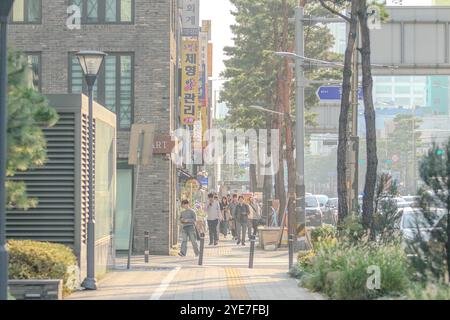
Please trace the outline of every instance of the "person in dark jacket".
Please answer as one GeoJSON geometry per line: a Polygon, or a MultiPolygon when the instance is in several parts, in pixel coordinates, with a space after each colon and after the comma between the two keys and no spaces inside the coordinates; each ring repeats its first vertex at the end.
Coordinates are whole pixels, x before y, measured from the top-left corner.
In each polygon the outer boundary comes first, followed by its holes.
{"type": "Polygon", "coordinates": [[[237,245],[241,244],[245,247],[245,240],[248,221],[248,216],[250,212],[248,205],[244,203],[244,198],[243,196],[239,196],[238,204],[236,207],[236,219],[237,239],[238,237],[237,245]]]}
{"type": "Polygon", "coordinates": [[[220,227],[219,229],[220,231],[224,236],[226,238],[228,234],[228,225],[230,217],[230,210],[228,200],[226,196],[224,196],[223,198],[222,196],[222,201],[220,202],[220,206],[222,213],[223,219],[220,223],[220,227]]]}
{"type": "Polygon", "coordinates": [[[238,240],[237,236],[236,217],[236,208],[238,204],[238,196],[237,194],[233,194],[232,199],[229,203],[229,205],[231,216],[231,221],[229,221],[229,226],[231,230],[233,238],[233,240],[238,240]]]}

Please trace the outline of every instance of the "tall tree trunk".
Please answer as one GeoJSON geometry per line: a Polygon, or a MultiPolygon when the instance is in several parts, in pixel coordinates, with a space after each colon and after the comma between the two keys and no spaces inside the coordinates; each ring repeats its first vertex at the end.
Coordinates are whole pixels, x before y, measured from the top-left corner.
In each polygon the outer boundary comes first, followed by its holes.
{"type": "Polygon", "coordinates": [[[348,215],[349,209],[347,198],[348,193],[347,178],[347,152],[348,144],[349,122],[350,97],[351,93],[352,63],[353,51],[355,47],[356,37],[358,22],[357,12],[358,6],[358,0],[352,0],[352,4],[350,21],[350,25],[344,63],[343,77],[342,92],[341,107],[339,119],[339,132],[337,158],[338,208],[338,222],[340,226],[347,215],[348,215]]]}
{"type": "MultiPolygon", "coordinates": [[[[374,210],[374,199],[376,184],[378,163],[376,137],[376,132],[375,111],[373,101],[373,81],[371,69],[370,31],[368,25],[367,4],[367,0],[360,0],[358,13],[361,29],[361,41],[362,48],[360,49],[362,60],[362,64],[365,118],[366,127],[367,159],[367,167],[364,191],[363,204],[363,225],[365,229],[372,229],[372,225],[374,210]]],[[[371,236],[374,236],[374,232],[370,232],[371,236]]]]}
{"type": "MultiPolygon", "coordinates": [[[[272,175],[265,174],[267,175],[264,175],[263,194],[263,213],[264,217],[266,217],[267,221],[267,225],[271,222],[268,220],[270,216],[270,208],[268,205],[268,200],[273,198],[272,197],[273,180],[272,175]]],[[[267,113],[266,118],[266,128],[268,128],[268,141],[266,154],[266,156],[269,151],[271,153],[271,130],[272,126],[271,115],[267,113]]],[[[270,159],[270,164],[272,165],[273,158],[272,154],[271,154],[270,159]]]]}
{"type": "Polygon", "coordinates": [[[277,173],[276,174],[276,198],[279,199],[280,203],[279,220],[280,222],[284,212],[286,201],[285,179],[284,174],[284,160],[283,139],[282,135],[281,124],[278,128],[279,132],[279,146],[280,144],[279,153],[279,169],[277,173]]]}
{"type": "MultiPolygon", "coordinates": [[[[285,179],[284,176],[284,159],[283,136],[282,132],[283,120],[281,116],[275,116],[273,121],[274,125],[274,129],[278,129],[278,140],[279,146],[278,163],[278,170],[275,174],[275,198],[280,201],[280,207],[278,221],[280,221],[284,213],[284,209],[286,201],[285,179]]],[[[278,92],[281,92],[280,85],[281,87],[281,82],[277,80],[277,97],[276,101],[277,111],[282,112],[282,106],[280,102],[280,98],[278,92]]],[[[277,79],[280,75],[280,71],[277,77],[277,79]]]]}
{"type": "Polygon", "coordinates": [[[256,192],[257,190],[257,177],[256,168],[256,164],[254,164],[250,163],[249,168],[250,187],[250,192],[256,192]]]}
{"type": "MultiPolygon", "coordinates": [[[[284,67],[282,81],[283,83],[281,88],[282,100],[282,114],[284,112],[286,145],[286,156],[288,171],[288,195],[287,199],[288,203],[288,217],[291,217],[294,221],[289,221],[289,234],[294,233],[295,212],[296,174],[294,156],[293,128],[291,114],[291,86],[293,78],[292,70],[290,67],[290,60],[286,59],[284,61],[284,67]]],[[[282,4],[283,6],[283,25],[282,50],[283,51],[293,50],[289,46],[288,40],[289,32],[289,7],[286,0],[283,0],[282,4]]]]}
{"type": "MultiPolygon", "coordinates": [[[[281,222],[284,212],[285,214],[286,199],[285,176],[284,167],[285,169],[284,161],[286,153],[284,149],[283,128],[285,125],[283,116],[277,116],[276,119],[278,125],[279,135],[279,169],[276,176],[276,198],[278,198],[280,202],[279,222],[281,222]]],[[[286,82],[285,81],[285,76],[286,78],[284,67],[279,67],[277,71],[276,80],[277,87],[276,94],[276,103],[277,111],[283,114],[285,110],[284,103],[284,95],[286,82]]],[[[283,0],[282,5],[283,15],[281,31],[282,36],[279,38],[279,19],[274,23],[276,32],[275,35],[275,51],[286,51],[286,39],[287,39],[284,15],[285,16],[286,0],[283,0]]]]}

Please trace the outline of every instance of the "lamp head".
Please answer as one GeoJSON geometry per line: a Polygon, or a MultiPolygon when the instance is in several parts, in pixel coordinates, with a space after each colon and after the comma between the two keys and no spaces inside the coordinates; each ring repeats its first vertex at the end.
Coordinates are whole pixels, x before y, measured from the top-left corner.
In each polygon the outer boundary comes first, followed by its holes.
{"type": "Polygon", "coordinates": [[[107,54],[97,51],[81,51],[75,54],[79,61],[81,67],[85,76],[96,77],[98,74],[105,57],[107,54]]]}
{"type": "Polygon", "coordinates": [[[286,58],[290,58],[294,59],[298,57],[295,53],[289,52],[275,52],[275,55],[286,58]]]}

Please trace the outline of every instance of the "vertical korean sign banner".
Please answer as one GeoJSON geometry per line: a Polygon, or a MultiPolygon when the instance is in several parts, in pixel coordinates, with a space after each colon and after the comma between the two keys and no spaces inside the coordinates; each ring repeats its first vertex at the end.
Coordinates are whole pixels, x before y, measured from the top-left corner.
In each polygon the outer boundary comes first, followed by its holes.
{"type": "Polygon", "coordinates": [[[208,99],[208,79],[207,75],[208,63],[208,32],[202,31],[199,36],[200,42],[199,41],[200,51],[200,87],[200,111],[201,117],[202,143],[203,148],[207,147],[206,146],[206,132],[208,128],[208,117],[207,113],[208,99]]]}
{"type": "Polygon", "coordinates": [[[182,89],[181,112],[181,124],[193,126],[198,117],[198,113],[199,100],[198,98],[199,90],[198,55],[198,40],[183,39],[182,44],[182,89]]]}
{"type": "Polygon", "coordinates": [[[183,0],[182,15],[182,36],[192,36],[197,37],[199,33],[199,0],[183,0]]]}

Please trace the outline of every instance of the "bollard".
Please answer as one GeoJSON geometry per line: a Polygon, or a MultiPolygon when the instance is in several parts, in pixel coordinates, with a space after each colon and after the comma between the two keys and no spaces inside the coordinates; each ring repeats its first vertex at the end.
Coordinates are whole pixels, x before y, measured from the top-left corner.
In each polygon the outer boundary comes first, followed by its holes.
{"type": "Polygon", "coordinates": [[[145,231],[144,236],[144,253],[145,263],[149,263],[149,232],[147,231],[145,231]]]}
{"type": "Polygon", "coordinates": [[[251,235],[250,238],[250,251],[249,264],[249,268],[253,268],[254,255],[255,245],[255,235],[251,235]]]}
{"type": "Polygon", "coordinates": [[[198,264],[200,266],[204,265],[203,264],[203,257],[204,247],[205,235],[206,234],[202,233],[200,235],[200,248],[198,264]]]}
{"type": "Polygon", "coordinates": [[[290,271],[293,265],[293,247],[294,235],[292,234],[291,233],[288,237],[289,255],[289,269],[290,271]]]}

